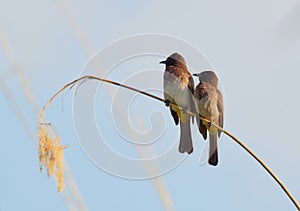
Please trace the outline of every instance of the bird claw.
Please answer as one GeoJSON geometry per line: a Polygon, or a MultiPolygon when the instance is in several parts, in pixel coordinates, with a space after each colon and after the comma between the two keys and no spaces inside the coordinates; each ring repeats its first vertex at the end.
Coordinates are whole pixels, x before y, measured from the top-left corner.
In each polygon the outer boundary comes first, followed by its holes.
{"type": "Polygon", "coordinates": [[[164,102],[167,107],[169,107],[170,103],[170,101],[166,99],[164,102]]]}

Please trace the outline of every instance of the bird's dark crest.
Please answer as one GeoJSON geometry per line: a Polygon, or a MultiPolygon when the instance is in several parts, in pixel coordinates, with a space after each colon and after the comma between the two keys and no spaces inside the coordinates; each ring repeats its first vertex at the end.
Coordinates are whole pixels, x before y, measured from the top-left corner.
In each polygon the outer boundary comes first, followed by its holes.
{"type": "Polygon", "coordinates": [[[166,60],[161,62],[162,63],[167,65],[165,66],[186,66],[186,63],[184,58],[178,53],[176,52],[174,53],[167,58],[166,60]]]}
{"type": "Polygon", "coordinates": [[[214,86],[214,87],[218,87],[218,78],[214,72],[212,71],[204,71],[199,74],[194,74],[194,76],[198,76],[199,77],[199,81],[202,82],[210,84],[214,86]]]}

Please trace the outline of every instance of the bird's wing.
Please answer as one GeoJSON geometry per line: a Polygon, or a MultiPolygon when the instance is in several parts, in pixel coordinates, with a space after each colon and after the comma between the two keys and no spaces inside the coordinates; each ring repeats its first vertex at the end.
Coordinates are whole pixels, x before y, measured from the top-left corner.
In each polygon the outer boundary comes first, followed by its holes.
{"type": "MultiPolygon", "coordinates": [[[[223,128],[224,116],[223,98],[221,93],[219,89],[217,89],[218,98],[217,103],[218,110],[219,112],[219,120],[218,122],[219,126],[223,128]]],[[[218,135],[220,138],[221,131],[218,131],[218,135]]]]}
{"type": "MultiPolygon", "coordinates": [[[[194,94],[196,102],[201,100],[201,99],[207,95],[207,88],[205,83],[200,82],[197,86],[194,94]]],[[[199,130],[199,131],[202,135],[205,141],[207,138],[207,129],[205,125],[204,125],[202,120],[199,119],[200,115],[201,116],[198,112],[196,119],[197,117],[197,123],[199,130]]],[[[196,104],[197,106],[197,103],[196,104]]]]}
{"type": "Polygon", "coordinates": [[[178,125],[179,121],[179,119],[176,111],[172,110],[171,106],[170,109],[170,111],[172,116],[174,120],[176,125],[178,125]]]}
{"type": "MultiPolygon", "coordinates": [[[[191,74],[189,74],[189,78],[188,87],[190,98],[191,106],[190,110],[191,108],[191,112],[196,113],[195,103],[194,98],[194,82],[193,78],[191,74]]],[[[192,117],[192,123],[194,123],[194,117],[192,117]]]]}
{"type": "Polygon", "coordinates": [[[189,79],[188,88],[193,95],[194,93],[194,81],[192,76],[191,75],[190,73],[189,75],[189,79]]]}
{"type": "MultiPolygon", "coordinates": [[[[178,125],[179,122],[179,118],[176,111],[172,109],[172,107],[170,104],[169,108],[170,106],[170,111],[176,125],[178,125]]],[[[167,101],[168,100],[173,103],[174,102],[173,98],[169,95],[165,93],[164,92],[164,97],[167,101]]]]}
{"type": "Polygon", "coordinates": [[[199,130],[202,135],[205,141],[207,138],[207,129],[203,123],[203,121],[198,117],[202,116],[198,114],[196,117],[197,119],[197,123],[199,130]]]}

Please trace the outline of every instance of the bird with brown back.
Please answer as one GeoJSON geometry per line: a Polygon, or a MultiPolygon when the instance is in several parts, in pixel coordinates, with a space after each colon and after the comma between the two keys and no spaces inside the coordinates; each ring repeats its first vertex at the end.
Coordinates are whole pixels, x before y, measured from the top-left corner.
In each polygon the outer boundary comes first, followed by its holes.
{"type": "Polygon", "coordinates": [[[188,70],[186,64],[185,59],[181,55],[177,53],[173,53],[164,61],[159,62],[166,65],[164,75],[164,80],[163,84],[164,90],[164,96],[167,107],[170,105],[170,112],[177,126],[180,121],[180,135],[179,152],[183,153],[185,152],[189,154],[193,153],[193,146],[191,133],[190,122],[191,116],[185,111],[195,111],[195,106],[193,98],[194,90],[194,82],[192,76],[188,70]],[[183,109],[178,109],[178,107],[172,105],[170,102],[181,107],[183,109]]]}
{"type": "MultiPolygon", "coordinates": [[[[212,123],[216,124],[221,127],[223,127],[224,115],[223,100],[222,95],[218,87],[218,79],[216,75],[213,71],[204,71],[199,74],[192,74],[199,78],[199,83],[196,87],[194,94],[197,113],[200,116],[211,121],[212,123]]],[[[218,164],[218,136],[220,137],[221,132],[213,125],[201,120],[197,117],[197,124],[200,132],[205,140],[207,139],[207,131],[209,131],[209,155],[208,164],[215,166],[218,164]]]]}

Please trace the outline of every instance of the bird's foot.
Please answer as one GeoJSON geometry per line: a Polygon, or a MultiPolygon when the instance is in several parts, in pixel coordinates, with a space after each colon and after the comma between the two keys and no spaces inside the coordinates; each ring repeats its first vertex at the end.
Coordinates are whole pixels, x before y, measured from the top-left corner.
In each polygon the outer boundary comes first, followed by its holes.
{"type": "Polygon", "coordinates": [[[167,107],[171,106],[170,105],[170,101],[166,99],[164,102],[167,107]]]}

